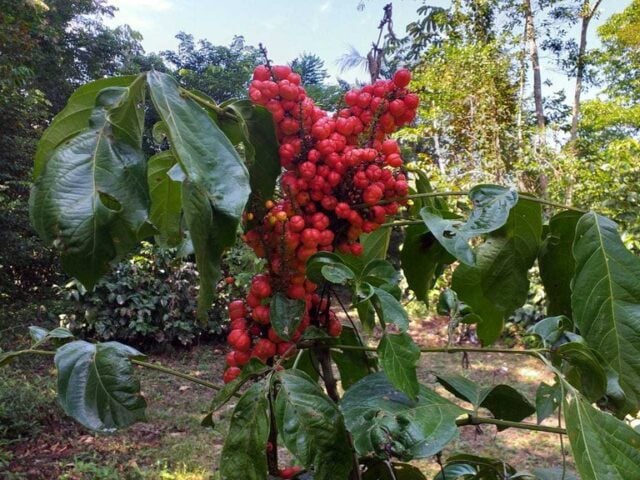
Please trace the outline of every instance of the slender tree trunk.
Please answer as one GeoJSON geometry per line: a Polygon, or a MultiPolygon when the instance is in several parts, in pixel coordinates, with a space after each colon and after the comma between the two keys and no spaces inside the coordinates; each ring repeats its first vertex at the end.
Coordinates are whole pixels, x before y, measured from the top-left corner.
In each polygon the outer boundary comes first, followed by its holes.
{"type": "Polygon", "coordinates": [[[569,143],[571,144],[576,140],[580,111],[580,104],[585,66],[585,57],[587,42],[587,35],[590,22],[599,7],[601,0],[596,0],[591,8],[590,0],[584,0],[581,13],[582,21],[578,56],[577,60],[576,79],[574,95],[574,102],[572,112],[572,119],[569,143]]]}
{"type": "Polygon", "coordinates": [[[544,137],[545,120],[544,115],[542,99],[542,93],[541,70],[537,44],[537,38],[534,20],[533,11],[531,7],[531,0],[524,0],[522,5],[525,17],[525,24],[526,36],[529,49],[529,54],[533,72],[533,90],[537,125],[540,131],[541,138],[544,137]]]}
{"type": "Polygon", "coordinates": [[[527,23],[525,22],[524,32],[519,70],[519,82],[518,105],[516,120],[517,135],[519,156],[522,157],[524,148],[523,121],[524,100],[526,81],[526,73],[527,69],[526,52],[528,29],[527,23]]]}

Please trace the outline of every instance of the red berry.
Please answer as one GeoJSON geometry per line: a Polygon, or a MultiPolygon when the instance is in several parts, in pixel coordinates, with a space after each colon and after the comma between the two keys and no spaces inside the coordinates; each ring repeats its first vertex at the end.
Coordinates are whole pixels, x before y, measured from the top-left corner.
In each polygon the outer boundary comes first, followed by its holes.
{"type": "Polygon", "coordinates": [[[224,383],[228,383],[232,381],[237,378],[240,374],[241,373],[241,369],[237,367],[232,366],[228,368],[227,368],[224,373],[223,378],[224,383]]]}
{"type": "Polygon", "coordinates": [[[410,83],[411,79],[411,73],[406,69],[400,69],[395,73],[393,78],[393,82],[397,87],[404,88],[410,83]]]}

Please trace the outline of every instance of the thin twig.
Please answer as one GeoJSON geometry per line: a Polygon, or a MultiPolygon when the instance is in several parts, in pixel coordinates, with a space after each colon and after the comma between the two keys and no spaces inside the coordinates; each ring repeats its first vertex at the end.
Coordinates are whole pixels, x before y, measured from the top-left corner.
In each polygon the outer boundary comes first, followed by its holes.
{"type": "Polygon", "coordinates": [[[566,430],[562,428],[520,422],[516,422],[488,417],[483,417],[471,415],[467,415],[464,417],[456,420],[456,424],[459,426],[476,425],[489,424],[501,427],[513,428],[550,433],[554,433],[564,435],[566,434],[566,430]]]}

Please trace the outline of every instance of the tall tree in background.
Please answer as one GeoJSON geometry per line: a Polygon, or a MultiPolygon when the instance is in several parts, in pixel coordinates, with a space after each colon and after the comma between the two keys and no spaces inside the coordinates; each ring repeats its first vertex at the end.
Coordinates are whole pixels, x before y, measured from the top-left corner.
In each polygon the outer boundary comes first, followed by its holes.
{"type": "Polygon", "coordinates": [[[587,46],[587,36],[590,23],[592,19],[597,12],[602,0],[583,0],[580,12],[581,21],[580,38],[576,63],[576,80],[575,85],[571,127],[569,142],[576,141],[580,111],[580,103],[583,86],[583,81],[585,69],[587,46]]]}
{"type": "Polygon", "coordinates": [[[290,63],[293,70],[301,76],[301,83],[306,86],[309,85],[321,85],[328,77],[327,71],[321,58],[314,54],[304,52],[290,63]]]}
{"type": "Polygon", "coordinates": [[[194,42],[194,36],[181,31],[175,36],[179,41],[178,49],[164,51],[160,53],[173,67],[180,83],[187,88],[199,90],[213,98],[217,102],[236,97],[243,97],[253,70],[261,60],[259,49],[246,44],[244,37],[235,35],[229,46],[214,45],[205,39],[194,42]]]}

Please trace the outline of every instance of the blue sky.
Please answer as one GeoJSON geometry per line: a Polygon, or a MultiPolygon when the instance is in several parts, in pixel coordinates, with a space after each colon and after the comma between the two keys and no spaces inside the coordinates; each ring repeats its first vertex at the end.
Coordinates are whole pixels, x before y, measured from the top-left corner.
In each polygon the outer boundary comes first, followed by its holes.
{"type": "MultiPolygon", "coordinates": [[[[262,41],[267,47],[271,58],[278,63],[288,62],[304,51],[315,53],[323,59],[330,74],[334,77],[338,75],[348,81],[368,78],[364,71],[339,72],[335,61],[352,46],[362,53],[366,53],[377,34],[377,26],[382,15],[382,8],[390,0],[365,0],[365,10],[359,12],[356,8],[360,0],[321,0],[317,1],[301,0],[240,0],[235,2],[216,0],[110,0],[119,10],[109,23],[113,25],[127,23],[143,34],[143,46],[147,52],[175,49],[177,45],[174,35],[181,30],[194,35],[195,39],[206,38],[214,44],[229,44],[235,34],[243,35],[248,43],[255,45],[262,41]]],[[[416,9],[423,3],[416,0],[394,0],[393,5],[394,28],[397,34],[404,34],[406,25],[416,18],[416,9]]],[[[591,47],[597,43],[596,29],[610,14],[622,10],[631,0],[604,0],[600,17],[594,21],[589,40],[591,47]]],[[[555,71],[549,60],[543,58],[544,68],[543,75],[555,82],[553,90],[570,85],[555,71]]],[[[447,0],[430,0],[428,4],[447,6],[451,3],[447,0]]]]}

